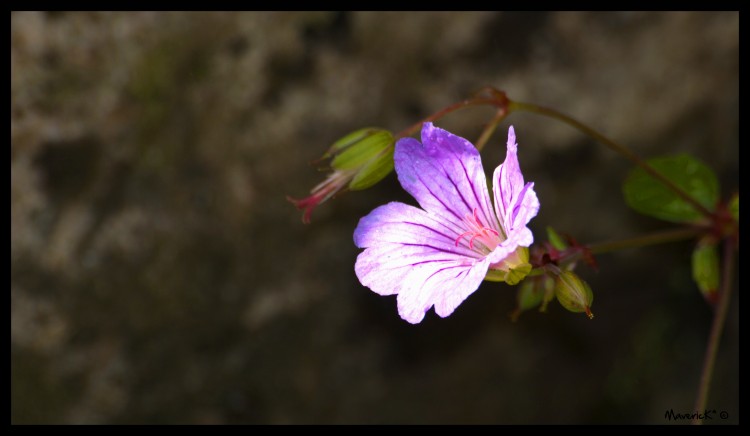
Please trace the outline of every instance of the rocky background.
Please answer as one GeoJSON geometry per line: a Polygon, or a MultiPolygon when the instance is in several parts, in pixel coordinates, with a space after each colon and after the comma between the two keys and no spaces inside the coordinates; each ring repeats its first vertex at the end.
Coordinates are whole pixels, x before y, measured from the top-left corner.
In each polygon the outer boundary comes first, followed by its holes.
{"type": "MultiPolygon", "coordinates": [[[[304,197],[323,177],[311,164],[334,140],[359,127],[378,126],[396,131],[488,84],[506,91],[511,98],[554,107],[581,120],[646,157],[685,151],[703,160],[719,172],[725,196],[738,188],[739,120],[739,13],[11,13],[11,423],[667,423],[664,411],[692,412],[712,314],[690,279],[688,242],[599,256],[600,272],[580,269],[596,293],[593,322],[552,302],[547,313],[529,312],[513,324],[508,317],[515,304],[514,288],[486,283],[448,319],[431,313],[415,327],[397,317],[395,298],[379,297],[360,285],[352,270],[357,251],[351,237],[359,218],[378,205],[394,199],[411,202],[392,176],[368,191],[343,195],[317,209],[309,226],[284,196],[304,197]]],[[[629,237],[669,226],[626,209],[619,188],[629,168],[626,161],[564,124],[532,114],[511,114],[482,154],[489,172],[503,159],[506,125],[515,125],[526,179],[535,181],[542,208],[532,227],[540,240],[547,224],[587,242],[629,237]]],[[[738,423],[738,310],[735,298],[722,342],[709,406],[738,423]]],[[[474,140],[492,111],[472,108],[437,124],[474,140]]]]}

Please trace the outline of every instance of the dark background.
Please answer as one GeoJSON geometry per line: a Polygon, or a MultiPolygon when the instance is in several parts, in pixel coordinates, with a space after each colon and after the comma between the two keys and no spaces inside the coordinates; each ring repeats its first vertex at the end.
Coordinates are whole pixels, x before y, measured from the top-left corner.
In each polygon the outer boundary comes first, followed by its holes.
{"type": "MultiPolygon", "coordinates": [[[[340,136],[360,127],[377,126],[396,131],[488,84],[506,91],[511,98],[553,107],[575,117],[647,157],[676,152],[690,152],[718,171],[725,197],[738,187],[739,61],[739,13],[15,13],[11,14],[11,423],[666,423],[664,411],[692,412],[712,314],[690,278],[690,242],[600,255],[600,271],[579,270],[595,291],[593,322],[552,302],[547,313],[528,312],[514,325],[507,316],[515,306],[515,288],[486,282],[447,319],[431,313],[416,327],[398,318],[395,298],[376,295],[359,284],[352,268],[358,252],[351,239],[358,220],[376,206],[395,199],[412,202],[392,176],[368,191],[343,195],[317,209],[309,226],[284,196],[302,197],[325,176],[309,164],[340,136]]],[[[482,154],[488,173],[503,159],[506,126],[515,125],[525,179],[535,181],[542,209],[531,225],[539,241],[548,224],[585,242],[624,238],[670,226],[627,210],[619,187],[629,168],[623,159],[564,124],[532,114],[517,113],[506,119],[482,154]]],[[[708,406],[738,422],[738,310],[735,297],[722,341],[708,406]]],[[[474,108],[436,123],[474,141],[493,112],[474,108]]]]}

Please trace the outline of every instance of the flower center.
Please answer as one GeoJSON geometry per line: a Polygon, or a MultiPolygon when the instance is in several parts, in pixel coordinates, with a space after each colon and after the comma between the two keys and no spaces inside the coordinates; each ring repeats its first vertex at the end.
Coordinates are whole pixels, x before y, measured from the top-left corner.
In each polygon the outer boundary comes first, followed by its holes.
{"type": "Polygon", "coordinates": [[[464,218],[464,222],[468,230],[457,237],[455,244],[457,248],[463,239],[467,239],[469,248],[474,250],[476,242],[477,248],[486,254],[493,251],[501,241],[500,235],[497,231],[482,224],[477,214],[477,208],[473,208],[473,214],[467,214],[464,218]]]}

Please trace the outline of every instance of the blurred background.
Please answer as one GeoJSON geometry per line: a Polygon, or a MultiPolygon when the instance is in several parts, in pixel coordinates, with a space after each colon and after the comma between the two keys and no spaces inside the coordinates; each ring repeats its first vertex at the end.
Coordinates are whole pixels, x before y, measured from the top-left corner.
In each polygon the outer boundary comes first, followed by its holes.
{"type": "MultiPolygon", "coordinates": [[[[512,98],[553,107],[580,120],[647,157],[679,152],[692,153],[718,172],[725,197],[738,189],[739,119],[739,13],[326,13],[11,13],[11,423],[667,423],[664,411],[692,412],[712,313],[691,280],[689,241],[599,256],[600,271],[578,269],[594,290],[594,321],[551,302],[547,313],[527,312],[514,324],[507,315],[515,308],[515,288],[487,282],[447,319],[430,313],[415,327],[398,318],[395,297],[380,297],[359,284],[352,268],[357,254],[351,235],[360,217],[389,200],[412,201],[392,175],[368,191],[344,194],[316,209],[308,226],[284,196],[303,197],[325,176],[312,165],[334,140],[359,127],[376,126],[397,131],[488,84],[503,90],[512,98]]],[[[504,158],[507,125],[515,125],[525,178],[535,182],[542,207],[531,226],[540,241],[548,224],[587,243],[634,236],[670,226],[627,209],[619,187],[630,167],[623,159],[564,124],[532,114],[514,113],[502,124],[482,155],[488,173],[504,158]]],[[[735,296],[719,353],[708,408],[729,413],[725,423],[738,423],[738,310],[735,296]]],[[[474,141],[493,110],[478,108],[451,115],[436,124],[474,141]]]]}

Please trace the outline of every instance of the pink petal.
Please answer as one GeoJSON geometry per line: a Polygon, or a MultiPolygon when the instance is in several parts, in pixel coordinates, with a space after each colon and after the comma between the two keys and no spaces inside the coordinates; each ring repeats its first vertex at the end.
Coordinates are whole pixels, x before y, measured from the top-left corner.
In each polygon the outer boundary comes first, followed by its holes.
{"type": "Polygon", "coordinates": [[[533,242],[533,237],[526,227],[527,223],[539,212],[539,202],[533,188],[533,183],[524,184],[524,180],[517,157],[517,147],[515,133],[512,125],[509,129],[506,159],[493,173],[493,189],[495,200],[495,211],[509,240],[514,232],[522,232],[522,238],[518,238],[520,245],[527,246],[533,242]]]}
{"type": "Polygon", "coordinates": [[[446,228],[431,215],[417,208],[397,202],[393,202],[377,208],[361,220],[354,234],[355,244],[366,249],[358,256],[355,266],[355,272],[361,283],[380,295],[398,294],[399,313],[407,322],[418,323],[423,319],[425,312],[434,305],[439,316],[447,316],[464,300],[477,289],[486,274],[489,262],[462,246],[455,246],[455,237],[446,234],[446,228]]]}
{"type": "Polygon", "coordinates": [[[395,167],[401,186],[417,200],[422,208],[454,228],[458,235],[464,231],[461,227],[463,218],[477,209],[479,218],[489,227],[499,230],[498,223],[493,215],[484,172],[479,154],[475,147],[466,140],[434,126],[428,122],[423,125],[422,136],[422,143],[412,138],[404,138],[397,142],[394,155],[395,167]]]}
{"type": "Polygon", "coordinates": [[[361,219],[354,233],[354,239],[355,245],[361,248],[365,248],[386,243],[394,243],[429,246],[438,251],[452,253],[465,257],[479,257],[476,252],[465,247],[465,244],[456,244],[457,235],[453,226],[418,208],[398,202],[392,202],[375,209],[369,214],[361,219]]]}
{"type": "MultiPolygon", "coordinates": [[[[447,266],[430,276],[423,285],[424,288],[432,289],[435,296],[434,303],[436,313],[442,317],[446,317],[453,313],[456,308],[469,296],[476,291],[486,275],[489,263],[488,259],[485,259],[468,269],[464,268],[447,266]]],[[[401,306],[400,300],[398,305],[401,306]]]]}

